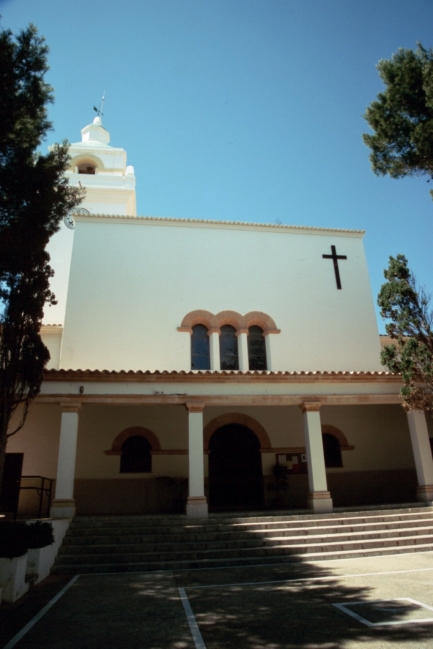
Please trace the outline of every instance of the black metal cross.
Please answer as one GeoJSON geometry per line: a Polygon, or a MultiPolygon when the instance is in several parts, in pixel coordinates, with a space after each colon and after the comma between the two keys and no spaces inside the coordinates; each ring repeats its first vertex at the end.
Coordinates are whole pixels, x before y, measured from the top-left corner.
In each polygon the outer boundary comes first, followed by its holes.
{"type": "Polygon", "coordinates": [[[337,289],[342,289],[341,283],[338,262],[339,259],[347,260],[347,256],[341,255],[337,255],[336,250],[336,246],[332,245],[331,246],[332,255],[327,255],[323,254],[322,257],[326,259],[331,259],[333,260],[335,276],[336,279],[337,289]]]}

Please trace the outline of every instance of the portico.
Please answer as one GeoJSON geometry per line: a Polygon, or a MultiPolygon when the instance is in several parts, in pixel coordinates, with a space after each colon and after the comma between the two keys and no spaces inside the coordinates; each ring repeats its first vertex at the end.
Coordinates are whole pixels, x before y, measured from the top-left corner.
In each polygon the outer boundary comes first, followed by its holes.
{"type": "MultiPolygon", "coordinates": [[[[59,450],[55,470],[57,481],[51,515],[69,518],[76,512],[109,513],[109,499],[113,500],[113,513],[119,513],[111,495],[104,503],[94,490],[103,489],[112,495],[119,489],[127,512],[128,484],[145,489],[163,487],[164,480],[172,480],[171,489],[187,483],[186,512],[189,517],[207,517],[209,509],[208,461],[210,440],[215,431],[229,423],[245,426],[258,438],[260,449],[266,506],[272,506],[267,490],[273,464],[281,457],[306,456],[306,474],[293,472],[289,477],[289,492],[295,507],[308,507],[317,513],[333,511],[333,494],[328,482],[336,486],[337,504],[341,504],[345,488],[348,492],[347,503],[351,504],[353,486],[362,474],[369,479],[380,479],[373,447],[364,431],[371,427],[372,414],[382,413],[382,435],[394,442],[388,453],[395,456],[395,462],[382,467],[390,486],[389,499],[392,503],[393,475],[396,483],[402,479],[396,465],[404,467],[404,476],[416,475],[418,488],[408,500],[431,500],[433,480],[433,462],[425,451],[429,446],[428,431],[423,413],[410,413],[408,424],[400,405],[398,377],[385,373],[245,373],[239,372],[129,373],[126,382],[123,373],[48,371],[37,406],[60,410],[59,450]],[[119,474],[121,447],[114,442],[122,431],[147,435],[150,439],[153,466],[151,474],[119,474]],[[341,468],[326,468],[322,432],[333,428],[342,431],[348,443],[340,442],[343,459],[341,468]],[[103,507],[97,511],[98,501],[103,507]]],[[[362,504],[362,489],[359,490],[358,504],[362,504]]]]}

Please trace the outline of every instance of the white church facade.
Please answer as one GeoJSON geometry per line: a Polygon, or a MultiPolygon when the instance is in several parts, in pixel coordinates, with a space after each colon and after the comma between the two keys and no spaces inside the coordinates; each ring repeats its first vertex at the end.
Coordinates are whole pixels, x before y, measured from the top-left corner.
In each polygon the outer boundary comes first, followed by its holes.
{"type": "Polygon", "coordinates": [[[23,453],[23,473],[56,479],[51,515],[68,518],[77,514],[101,514],[183,512],[192,517],[206,517],[209,511],[236,511],[308,507],[319,513],[338,507],[433,500],[433,465],[429,439],[429,423],[422,412],[404,413],[399,395],[401,381],[380,365],[380,343],[363,244],[364,232],[264,224],[143,217],[136,216],[134,169],[127,165],[125,150],[109,146],[109,136],[98,117],[82,131],[82,141],[71,146],[70,182],[86,187],[86,198],[74,217],[74,230],[64,226],[51,243],[52,264],[57,273],[52,286],[60,302],[48,311],[42,333],[51,355],[41,392],[33,404],[23,430],[9,440],[8,453],[23,453]],[[287,490],[279,490],[277,467],[286,467],[287,490]]]}

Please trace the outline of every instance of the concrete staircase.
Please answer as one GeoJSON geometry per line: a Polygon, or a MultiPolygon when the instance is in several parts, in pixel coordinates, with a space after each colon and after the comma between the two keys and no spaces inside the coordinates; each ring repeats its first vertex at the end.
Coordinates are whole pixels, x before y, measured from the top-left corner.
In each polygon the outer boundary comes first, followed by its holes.
{"type": "Polygon", "coordinates": [[[52,572],[60,574],[168,570],[283,563],[298,560],[324,560],[433,550],[433,507],[410,506],[405,508],[356,511],[342,511],[320,515],[287,513],[227,515],[211,515],[208,520],[188,519],[184,516],[147,516],[77,517],[73,520],[58,554],[52,572]]]}

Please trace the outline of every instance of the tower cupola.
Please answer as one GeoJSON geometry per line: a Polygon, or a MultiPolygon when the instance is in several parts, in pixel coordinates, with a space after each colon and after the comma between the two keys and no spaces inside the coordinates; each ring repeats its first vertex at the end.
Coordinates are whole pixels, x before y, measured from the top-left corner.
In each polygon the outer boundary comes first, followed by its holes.
{"type": "Polygon", "coordinates": [[[81,130],[81,141],[70,145],[69,154],[71,158],[70,165],[67,175],[71,185],[80,185],[86,189],[86,196],[80,207],[87,209],[90,213],[115,215],[136,216],[136,201],[134,168],[127,164],[127,157],[126,152],[123,148],[110,146],[110,133],[103,127],[101,116],[97,115],[93,121],[81,130]]]}
{"type": "Polygon", "coordinates": [[[94,117],[93,123],[88,125],[81,130],[82,138],[82,142],[88,142],[97,143],[105,145],[108,145],[110,141],[110,135],[108,131],[102,126],[102,121],[100,116],[94,117]]]}

